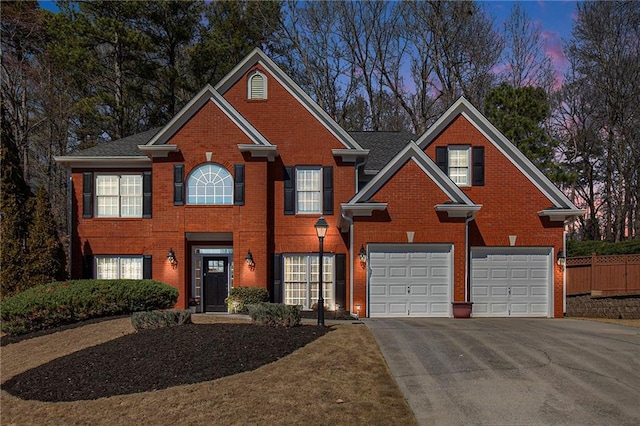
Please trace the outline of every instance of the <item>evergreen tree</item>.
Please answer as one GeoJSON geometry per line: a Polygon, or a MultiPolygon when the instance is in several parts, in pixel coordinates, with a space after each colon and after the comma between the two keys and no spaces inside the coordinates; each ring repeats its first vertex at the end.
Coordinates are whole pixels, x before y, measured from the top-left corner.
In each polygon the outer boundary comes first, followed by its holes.
{"type": "Polygon", "coordinates": [[[550,105],[545,91],[541,88],[527,86],[515,88],[506,83],[503,83],[488,92],[485,102],[485,115],[512,143],[554,182],[560,182],[564,179],[562,171],[554,157],[558,142],[550,137],[545,125],[551,114],[550,105]]]}
{"type": "Polygon", "coordinates": [[[29,229],[27,241],[28,253],[25,274],[29,281],[30,286],[42,284],[67,278],[65,269],[66,263],[64,251],[58,237],[55,223],[47,193],[45,189],[41,186],[32,204],[33,218],[29,229]]]}
{"type": "Polygon", "coordinates": [[[26,262],[26,237],[29,217],[27,207],[30,191],[23,177],[18,150],[15,143],[15,136],[8,121],[5,109],[2,106],[1,117],[1,139],[0,162],[1,169],[0,192],[0,235],[2,242],[0,246],[0,279],[1,297],[5,297],[19,291],[24,287],[25,275],[24,266],[26,262]]]}

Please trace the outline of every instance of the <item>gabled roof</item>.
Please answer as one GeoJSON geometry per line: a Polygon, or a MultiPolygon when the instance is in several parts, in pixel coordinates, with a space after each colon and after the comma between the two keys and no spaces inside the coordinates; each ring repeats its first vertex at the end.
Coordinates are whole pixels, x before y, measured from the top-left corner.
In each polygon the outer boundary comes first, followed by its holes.
{"type": "Polygon", "coordinates": [[[473,217],[482,206],[474,203],[463,192],[414,142],[410,141],[374,178],[347,203],[341,204],[341,216],[338,225],[343,232],[347,232],[349,225],[355,216],[369,216],[374,212],[387,209],[387,204],[370,200],[384,184],[394,176],[397,171],[409,161],[414,161],[424,172],[442,191],[449,200],[443,203],[434,205],[435,210],[446,212],[449,217],[473,217]]]}
{"type": "Polygon", "coordinates": [[[253,126],[225,99],[210,85],[208,84],[195,96],[158,132],[154,136],[146,145],[155,145],[166,144],[168,140],[198,112],[203,107],[206,102],[211,101],[249,137],[256,145],[271,146],[265,137],[253,126]]]}
{"type": "Polygon", "coordinates": [[[365,174],[375,174],[381,170],[391,159],[407,145],[409,141],[415,140],[416,135],[410,132],[404,131],[357,131],[359,132],[348,132],[364,149],[369,149],[370,152],[364,167],[365,174]]]}
{"type": "Polygon", "coordinates": [[[375,194],[404,164],[411,160],[415,162],[425,173],[442,191],[449,199],[451,203],[469,206],[476,206],[468,197],[420,148],[417,144],[411,141],[360,191],[346,204],[350,205],[369,201],[375,194]]]}
{"type": "Polygon", "coordinates": [[[223,95],[246,74],[247,71],[256,64],[260,64],[277,81],[329,131],[348,149],[363,150],[361,146],[343,129],[308,95],[268,57],[264,53],[261,49],[256,48],[227,74],[215,87],[218,92],[223,95]]]}
{"type": "Polygon", "coordinates": [[[555,208],[581,212],[578,208],[523,154],[492,124],[468,101],[462,96],[421,136],[417,139],[416,144],[424,151],[459,115],[463,116],[481,133],[508,159],[548,198],[555,208]]]}

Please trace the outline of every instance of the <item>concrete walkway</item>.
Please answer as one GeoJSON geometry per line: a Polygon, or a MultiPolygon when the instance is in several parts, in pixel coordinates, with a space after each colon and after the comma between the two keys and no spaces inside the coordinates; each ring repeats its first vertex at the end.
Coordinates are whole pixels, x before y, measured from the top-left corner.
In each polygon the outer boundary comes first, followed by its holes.
{"type": "Polygon", "coordinates": [[[420,424],[425,425],[455,425],[472,424],[491,425],[558,424],[581,425],[640,425],[640,329],[594,322],[565,319],[510,319],[369,319],[363,320],[375,337],[393,375],[420,424]]]}

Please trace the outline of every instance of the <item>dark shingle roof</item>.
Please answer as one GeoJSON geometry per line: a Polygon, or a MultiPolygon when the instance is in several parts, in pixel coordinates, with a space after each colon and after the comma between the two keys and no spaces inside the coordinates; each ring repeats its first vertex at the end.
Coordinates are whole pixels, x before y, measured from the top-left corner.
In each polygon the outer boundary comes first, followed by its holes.
{"type": "Polygon", "coordinates": [[[365,171],[377,172],[383,168],[409,141],[415,140],[416,136],[412,133],[404,131],[365,131],[361,132],[348,132],[356,141],[360,145],[365,149],[371,150],[365,167],[365,171]]]}
{"type": "Polygon", "coordinates": [[[137,146],[139,145],[143,145],[150,141],[155,134],[161,129],[158,127],[150,130],[120,139],[112,141],[99,143],[95,146],[68,154],[69,157],[80,156],[108,157],[141,156],[143,155],[137,146]]]}

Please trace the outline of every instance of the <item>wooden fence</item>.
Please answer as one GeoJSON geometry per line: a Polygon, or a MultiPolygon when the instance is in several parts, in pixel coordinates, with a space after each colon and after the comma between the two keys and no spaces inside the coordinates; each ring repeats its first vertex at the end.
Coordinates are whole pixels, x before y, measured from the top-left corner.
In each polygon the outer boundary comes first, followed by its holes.
{"type": "Polygon", "coordinates": [[[607,296],[640,294],[640,254],[628,255],[596,255],[591,256],[567,258],[566,262],[567,274],[567,295],[590,294],[594,296],[607,296]]]}

